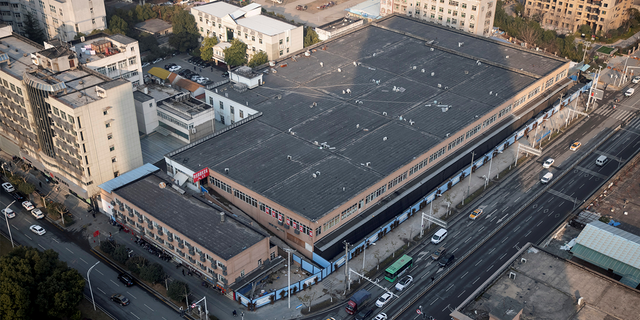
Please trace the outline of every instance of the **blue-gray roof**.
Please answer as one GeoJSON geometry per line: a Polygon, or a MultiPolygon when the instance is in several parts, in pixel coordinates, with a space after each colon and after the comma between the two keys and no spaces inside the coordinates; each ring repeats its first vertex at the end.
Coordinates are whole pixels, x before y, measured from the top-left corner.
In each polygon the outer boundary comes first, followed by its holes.
{"type": "Polygon", "coordinates": [[[148,175],[148,174],[161,170],[148,162],[147,164],[125,173],[98,186],[102,189],[110,193],[114,190],[131,182],[148,175]]]}

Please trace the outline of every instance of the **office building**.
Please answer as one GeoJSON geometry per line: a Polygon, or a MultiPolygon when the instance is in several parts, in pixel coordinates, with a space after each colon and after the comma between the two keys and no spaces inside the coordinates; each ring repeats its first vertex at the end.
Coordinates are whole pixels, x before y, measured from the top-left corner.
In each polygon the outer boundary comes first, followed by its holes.
{"type": "Polygon", "coordinates": [[[475,34],[489,37],[492,33],[494,17],[496,6],[496,1],[492,0],[433,0],[429,1],[407,0],[380,0],[381,4],[380,15],[385,16],[395,13],[443,25],[475,34]]]}
{"type": "Polygon", "coordinates": [[[47,49],[19,35],[9,33],[11,26],[0,29],[0,76],[2,84],[0,88],[3,115],[0,119],[0,148],[10,154],[20,157],[47,175],[63,184],[70,191],[85,199],[97,194],[99,184],[141,165],[142,159],[131,83],[123,79],[112,79],[81,65],[75,53],[66,47],[52,47],[47,49]]]}
{"type": "Polygon", "coordinates": [[[619,28],[629,17],[628,10],[632,8],[633,1],[627,0],[604,0],[600,1],[594,0],[583,1],[571,0],[526,0],[524,13],[525,17],[538,20],[543,28],[557,31],[560,33],[573,33],[578,31],[582,25],[588,25],[594,34],[619,28]]]}
{"type": "Polygon", "coordinates": [[[376,230],[439,186],[471,161],[471,151],[478,155],[489,151],[537,113],[545,109],[572,82],[566,79],[569,61],[439,25],[393,14],[377,22],[319,44],[300,57],[280,59],[264,70],[234,69],[229,76],[230,82],[206,90],[206,102],[214,107],[217,119],[230,126],[208,138],[170,153],[165,158],[169,175],[184,174],[189,177],[205,168],[210,172],[208,180],[188,180],[185,186],[199,191],[203,186],[217,192],[307,257],[321,257],[327,261],[344,252],[342,240],[354,243],[376,230]]]}
{"type": "Polygon", "coordinates": [[[149,163],[101,185],[101,207],[103,211],[123,225],[136,231],[138,235],[161,248],[175,260],[201,275],[224,293],[228,293],[229,286],[277,258],[277,247],[271,244],[269,235],[255,227],[248,221],[226,213],[220,210],[201,197],[191,195],[179,187],[179,181],[170,177],[160,169],[149,163]]]}
{"type": "Polygon", "coordinates": [[[78,33],[89,34],[96,29],[107,29],[106,12],[103,0],[66,0],[62,1],[50,0],[24,0],[20,1],[10,0],[6,2],[0,2],[0,8],[2,21],[12,26],[17,33],[24,35],[25,22],[27,13],[31,13],[35,21],[39,23],[46,39],[57,38],[62,41],[72,41],[78,33]]]}
{"type": "Polygon", "coordinates": [[[222,51],[235,38],[247,44],[247,54],[249,59],[260,50],[266,52],[270,60],[295,52],[303,48],[303,27],[290,24],[261,14],[262,6],[254,2],[241,8],[222,1],[218,1],[190,8],[191,13],[195,18],[199,32],[202,37],[216,36],[220,43],[214,49],[214,60],[224,63],[224,55],[222,51]]]}

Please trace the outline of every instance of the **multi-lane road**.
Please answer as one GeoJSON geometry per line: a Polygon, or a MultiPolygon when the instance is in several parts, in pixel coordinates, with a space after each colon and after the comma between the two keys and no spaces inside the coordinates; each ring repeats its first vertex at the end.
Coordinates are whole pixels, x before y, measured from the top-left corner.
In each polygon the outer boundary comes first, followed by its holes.
{"type": "MultiPolygon", "coordinates": [[[[425,314],[439,320],[449,318],[449,313],[470,295],[527,242],[539,243],[571,213],[586,200],[628,160],[640,149],[640,118],[635,118],[634,106],[640,99],[626,100],[628,105],[613,109],[611,105],[602,106],[580,125],[543,151],[543,156],[527,163],[514,174],[484,196],[478,206],[483,206],[484,212],[477,220],[469,220],[468,215],[475,207],[469,208],[448,224],[449,235],[442,243],[435,245],[425,241],[409,252],[415,262],[409,273],[414,279],[413,283],[384,308],[374,308],[374,316],[380,312],[386,313],[390,319],[411,319],[420,318],[415,310],[421,308],[425,314]],[[440,246],[444,246],[458,258],[457,264],[446,269],[441,268],[429,255],[440,246]],[[549,170],[555,175],[550,184],[542,184],[539,179],[549,170]],[[595,160],[601,155],[606,155],[610,160],[603,166],[597,166],[595,160]],[[544,169],[541,164],[548,158],[555,158],[555,163],[550,169],[544,169]],[[569,145],[578,140],[583,144],[577,151],[569,151],[569,145]],[[617,131],[613,131],[622,121],[632,119],[631,123],[617,131]]],[[[312,318],[321,319],[331,316],[338,320],[351,319],[341,305],[312,318]]],[[[370,285],[366,286],[377,299],[384,291],[370,285]]],[[[383,280],[379,283],[392,290],[394,285],[383,280]]]]}
{"type": "MultiPolygon", "coordinates": [[[[127,288],[117,278],[118,272],[101,262],[92,269],[90,276],[92,289],[96,304],[102,306],[105,310],[118,319],[182,319],[178,313],[137,285],[127,288]],[[121,306],[110,300],[111,295],[115,293],[121,293],[131,301],[128,306],[121,306]]],[[[20,203],[16,202],[11,207],[16,213],[16,217],[9,220],[13,239],[23,245],[35,247],[43,250],[52,249],[59,253],[59,258],[73,268],[78,270],[86,280],[88,270],[99,260],[93,255],[89,253],[71,241],[65,232],[61,231],[45,220],[36,220],[30,213],[23,209],[20,203]],[[46,228],[46,233],[40,236],[30,231],[29,227],[35,223],[46,228]]],[[[3,189],[0,193],[0,205],[3,209],[14,200],[3,189]]],[[[3,233],[7,233],[6,224],[2,215],[3,220],[1,224],[3,233]]],[[[85,288],[85,293],[90,296],[88,284],[85,288]]]]}

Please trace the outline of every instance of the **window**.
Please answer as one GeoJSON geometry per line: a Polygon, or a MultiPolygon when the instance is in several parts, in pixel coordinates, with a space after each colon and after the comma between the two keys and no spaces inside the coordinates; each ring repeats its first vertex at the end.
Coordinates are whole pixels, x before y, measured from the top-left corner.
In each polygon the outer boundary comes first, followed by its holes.
{"type": "Polygon", "coordinates": [[[110,152],[115,150],[114,144],[113,146],[112,144],[109,148],[110,152]]]}
{"type": "MultiPolygon", "coordinates": [[[[129,62],[128,60],[129,65],[135,65],[136,63],[137,57],[134,56],[134,57],[129,58],[129,62]]],[[[133,50],[133,47],[132,48],[133,50]]]]}
{"type": "Polygon", "coordinates": [[[10,83],[11,90],[15,92],[16,90],[16,88],[14,84],[12,83],[10,83]]]}
{"type": "Polygon", "coordinates": [[[121,69],[125,69],[127,66],[127,61],[125,60],[120,61],[118,63],[118,67],[121,69]]]}
{"type": "Polygon", "coordinates": [[[219,104],[219,108],[220,110],[224,110],[224,105],[222,101],[220,101],[219,104]]]}
{"type": "Polygon", "coordinates": [[[108,109],[104,109],[106,110],[103,110],[103,115],[108,115],[108,109]]]}
{"type": "Polygon", "coordinates": [[[55,7],[56,6],[50,5],[50,11],[54,13],[58,12],[57,11],[55,7]]]}
{"type": "Polygon", "coordinates": [[[386,192],[387,185],[383,185],[383,186],[379,188],[366,197],[365,203],[367,203],[372,202],[372,201],[386,192]]]}
{"type": "Polygon", "coordinates": [[[262,38],[259,38],[259,44],[262,44],[262,38]]]}
{"type": "Polygon", "coordinates": [[[243,111],[244,110],[239,110],[239,114],[240,118],[244,118],[243,111]]]}
{"type": "Polygon", "coordinates": [[[112,157],[111,162],[112,160],[112,164],[113,163],[117,162],[117,157],[112,157]]]}
{"type": "Polygon", "coordinates": [[[107,122],[105,125],[106,128],[110,128],[111,127],[110,122],[107,122]]]}
{"type": "Polygon", "coordinates": [[[59,116],[59,109],[55,107],[53,107],[53,113],[58,116],[59,116]]]}
{"type": "Polygon", "coordinates": [[[67,119],[66,116],[65,112],[61,111],[60,112],[60,117],[65,120],[67,119]]]}
{"type": "Polygon", "coordinates": [[[460,136],[453,141],[448,144],[447,150],[450,150],[454,148],[458,145],[463,142],[465,137],[464,136],[460,136]]]}
{"type": "Polygon", "coordinates": [[[280,50],[279,53],[279,55],[283,55],[283,50],[280,50]]]}
{"type": "Polygon", "coordinates": [[[92,24],[95,24],[95,19],[92,19],[92,24]]]}
{"type": "Polygon", "coordinates": [[[442,147],[442,148],[434,153],[430,156],[429,161],[430,162],[434,161],[441,156],[446,152],[446,147],[442,147]]]}
{"type": "Polygon", "coordinates": [[[477,11],[477,6],[476,5],[472,5],[472,11],[477,11]]]}
{"type": "Polygon", "coordinates": [[[397,185],[398,184],[403,181],[407,178],[407,172],[404,172],[404,173],[395,178],[391,181],[388,184],[388,189],[390,189],[397,185]]]}
{"type": "Polygon", "coordinates": [[[107,139],[110,140],[113,138],[112,132],[111,134],[110,132],[107,136],[107,139]]]}
{"type": "Polygon", "coordinates": [[[286,41],[288,44],[289,40],[289,37],[286,37],[286,41]]]}
{"type": "Polygon", "coordinates": [[[465,3],[463,3],[462,6],[463,9],[466,9],[467,8],[467,4],[465,3]]]}
{"type": "Polygon", "coordinates": [[[281,45],[283,44],[283,40],[281,38],[279,41],[280,46],[281,45]]]}
{"type": "Polygon", "coordinates": [[[107,72],[112,72],[116,70],[117,70],[116,65],[116,63],[114,63],[112,64],[107,66],[107,72]]]}
{"type": "Polygon", "coordinates": [[[210,177],[210,183],[211,183],[216,187],[230,194],[232,193],[232,189],[230,186],[223,182],[213,177],[210,177]]]}

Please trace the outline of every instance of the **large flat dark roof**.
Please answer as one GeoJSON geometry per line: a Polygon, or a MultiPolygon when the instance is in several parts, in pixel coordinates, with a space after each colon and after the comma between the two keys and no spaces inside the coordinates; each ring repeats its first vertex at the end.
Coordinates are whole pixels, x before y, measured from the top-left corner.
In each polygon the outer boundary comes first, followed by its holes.
{"type": "Polygon", "coordinates": [[[161,170],[138,179],[114,190],[117,195],[143,210],[156,219],[173,228],[201,246],[209,250],[223,259],[228,260],[246,249],[262,240],[267,236],[248,225],[240,222],[233,217],[226,215],[222,223],[219,212],[211,206],[187,194],[182,195],[176,190],[169,186],[172,179],[161,170]],[[165,182],[168,186],[164,188],[158,187],[161,182],[165,182]]]}
{"type": "Polygon", "coordinates": [[[172,159],[196,171],[206,166],[285,207],[311,220],[317,220],[429,150],[451,135],[455,136],[479,117],[497,112],[496,108],[543,76],[566,64],[566,60],[541,55],[511,45],[400,16],[394,16],[324,43],[308,57],[301,55],[278,62],[273,71],[264,75],[264,85],[243,92],[235,91],[230,83],[217,88],[217,93],[263,114],[254,119],[185,150],[167,155],[172,159]],[[451,105],[447,112],[442,111],[438,104],[451,105]],[[408,30],[417,36],[407,35],[408,30]],[[320,148],[325,141],[328,147],[320,148]]]}

